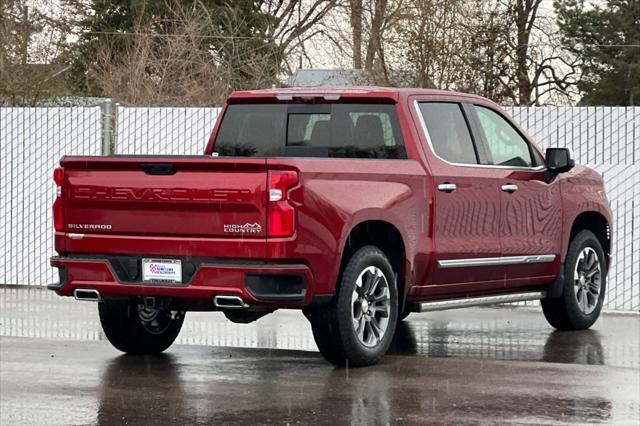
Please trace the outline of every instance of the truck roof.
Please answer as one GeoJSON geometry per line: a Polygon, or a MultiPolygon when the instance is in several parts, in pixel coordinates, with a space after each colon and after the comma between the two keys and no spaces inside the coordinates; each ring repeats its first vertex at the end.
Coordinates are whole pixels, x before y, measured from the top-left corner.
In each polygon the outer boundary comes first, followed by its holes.
{"type": "Polygon", "coordinates": [[[479,96],[465,93],[443,90],[415,88],[403,88],[368,86],[320,86],[316,87],[297,87],[264,89],[258,90],[236,91],[229,96],[229,102],[231,103],[255,100],[267,101],[273,99],[284,101],[296,98],[323,98],[327,100],[350,99],[370,99],[385,100],[394,102],[398,102],[400,98],[407,97],[413,95],[444,95],[448,97],[473,98],[486,101],[488,100],[479,96]]]}

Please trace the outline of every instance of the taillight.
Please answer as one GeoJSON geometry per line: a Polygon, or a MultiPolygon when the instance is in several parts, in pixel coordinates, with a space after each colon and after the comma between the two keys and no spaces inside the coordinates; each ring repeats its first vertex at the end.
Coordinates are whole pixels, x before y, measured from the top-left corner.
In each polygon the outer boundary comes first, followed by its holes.
{"type": "Polygon", "coordinates": [[[62,192],[62,188],[64,177],[64,170],[61,168],[55,168],[53,175],[54,181],[56,185],[56,198],[53,205],[53,209],[54,229],[57,231],[61,231],[64,229],[63,206],[62,192]]]}
{"type": "Polygon", "coordinates": [[[61,168],[55,168],[54,171],[53,175],[54,181],[57,187],[62,187],[64,175],[64,170],[61,168]]]}
{"type": "Polygon", "coordinates": [[[295,210],[289,203],[287,199],[287,191],[293,187],[298,183],[298,174],[294,171],[280,171],[274,170],[268,172],[268,237],[286,237],[294,234],[295,226],[295,210]]]}

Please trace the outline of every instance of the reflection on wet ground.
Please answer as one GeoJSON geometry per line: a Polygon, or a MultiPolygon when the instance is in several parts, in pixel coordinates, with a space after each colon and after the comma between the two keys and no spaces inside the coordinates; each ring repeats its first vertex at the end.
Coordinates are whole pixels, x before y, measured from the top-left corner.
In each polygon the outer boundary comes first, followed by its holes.
{"type": "MultiPolygon", "coordinates": [[[[640,368],[640,315],[604,315],[590,330],[575,332],[556,332],[548,325],[541,312],[529,309],[513,308],[492,309],[465,309],[412,315],[399,325],[390,353],[401,355],[416,355],[434,357],[457,357],[523,361],[537,361],[605,365],[640,368]]],[[[0,288],[0,336],[29,337],[72,340],[104,340],[99,322],[95,303],[58,297],[54,293],[38,288],[0,288]]],[[[234,324],[225,319],[221,313],[205,312],[189,312],[186,319],[177,344],[317,351],[308,322],[299,311],[279,311],[250,324],[234,324]]]]}
{"type": "Polygon", "coordinates": [[[640,317],[628,315],[605,315],[592,330],[570,333],[553,332],[539,312],[508,309],[471,309],[410,316],[398,329],[389,355],[381,365],[362,369],[335,369],[324,361],[316,351],[307,321],[297,312],[284,311],[272,314],[251,325],[235,325],[216,313],[189,313],[180,341],[164,355],[153,357],[134,357],[119,355],[102,337],[94,304],[59,298],[45,291],[0,288],[0,424],[125,424],[332,423],[336,424],[443,423],[568,423],[605,422],[613,424],[640,424],[640,317]]]}

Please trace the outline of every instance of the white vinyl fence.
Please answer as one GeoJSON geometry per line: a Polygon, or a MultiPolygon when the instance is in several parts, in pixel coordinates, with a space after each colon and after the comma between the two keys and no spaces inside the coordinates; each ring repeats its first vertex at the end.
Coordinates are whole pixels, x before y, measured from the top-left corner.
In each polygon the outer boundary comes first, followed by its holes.
{"type": "MultiPolygon", "coordinates": [[[[98,155],[109,151],[118,154],[165,154],[194,155],[202,154],[218,113],[216,108],[127,107],[117,106],[112,112],[104,107],[42,108],[0,108],[0,226],[0,284],[20,284],[43,285],[56,280],[55,271],[49,267],[48,259],[53,253],[53,235],[50,207],[55,196],[55,190],[51,177],[53,169],[62,155],[98,155]]],[[[578,163],[589,165],[604,175],[609,198],[614,215],[614,262],[610,272],[606,307],[613,310],[640,311],[640,107],[508,107],[507,110],[542,147],[566,146],[571,148],[578,163]]]]}
{"type": "Polygon", "coordinates": [[[613,264],[609,272],[606,305],[609,309],[640,311],[640,107],[506,107],[507,111],[533,138],[541,147],[570,147],[577,163],[588,165],[603,175],[607,192],[614,218],[613,264]]]}
{"type": "Polygon", "coordinates": [[[51,206],[55,198],[55,188],[52,178],[53,169],[58,166],[60,157],[67,154],[82,155],[101,155],[102,116],[100,107],[60,107],[10,108],[0,107],[0,284],[47,284],[54,281],[54,270],[50,267],[48,259],[53,253],[53,230],[51,206]]]}
{"type": "Polygon", "coordinates": [[[155,154],[194,155],[203,154],[206,143],[211,133],[219,108],[208,108],[176,107],[172,108],[142,107],[124,107],[118,106],[116,110],[115,137],[115,154],[155,154]]]}

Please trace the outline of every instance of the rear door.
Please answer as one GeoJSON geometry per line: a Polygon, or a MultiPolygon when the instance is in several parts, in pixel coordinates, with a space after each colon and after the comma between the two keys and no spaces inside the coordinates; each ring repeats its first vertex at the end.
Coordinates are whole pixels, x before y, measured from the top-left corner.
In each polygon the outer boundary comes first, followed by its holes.
{"type": "Polygon", "coordinates": [[[471,131],[467,107],[460,103],[428,98],[413,99],[414,112],[421,127],[420,132],[424,139],[423,143],[429,162],[429,166],[434,179],[434,220],[433,225],[434,259],[430,282],[423,286],[423,294],[441,294],[455,292],[480,292],[500,285],[504,273],[498,262],[501,251],[499,226],[501,218],[499,185],[501,178],[500,171],[480,166],[486,159],[486,155],[475,141],[471,131]]]}
{"type": "Polygon", "coordinates": [[[558,180],[546,181],[542,156],[503,113],[496,109],[483,105],[473,105],[473,111],[477,122],[478,140],[485,145],[488,156],[488,164],[501,174],[499,186],[502,193],[500,211],[500,234],[505,277],[510,287],[524,287],[549,281],[558,269],[562,229],[562,204],[559,184],[558,180]]]}

